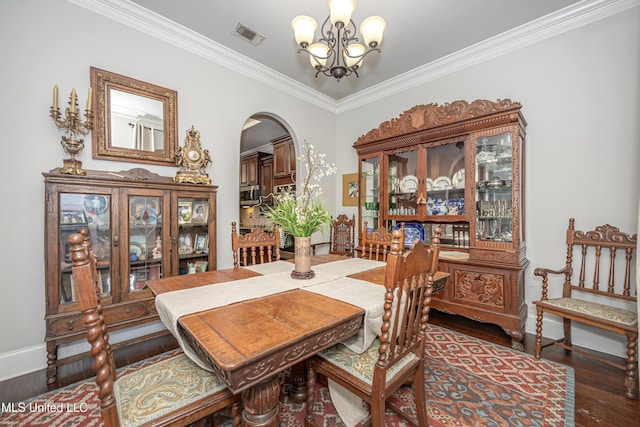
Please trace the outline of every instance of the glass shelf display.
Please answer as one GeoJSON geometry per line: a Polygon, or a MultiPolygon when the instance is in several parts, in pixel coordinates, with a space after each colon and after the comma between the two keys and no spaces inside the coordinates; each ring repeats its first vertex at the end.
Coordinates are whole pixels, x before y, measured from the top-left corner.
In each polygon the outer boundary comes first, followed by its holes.
{"type": "Polygon", "coordinates": [[[475,178],[476,238],[480,241],[509,242],[513,240],[512,228],[513,212],[512,202],[513,198],[513,169],[511,135],[508,131],[497,135],[477,138],[475,145],[475,178]]]}
{"type": "Polygon", "coordinates": [[[418,150],[413,150],[401,153],[398,153],[388,156],[387,192],[387,213],[391,216],[399,216],[408,217],[418,215],[419,184],[418,173],[418,150]]]}
{"type": "Polygon", "coordinates": [[[427,217],[436,216],[463,216],[465,212],[465,165],[464,142],[457,142],[434,146],[427,149],[426,186],[426,213],[427,217]]]}
{"type": "Polygon", "coordinates": [[[84,228],[88,228],[91,245],[96,258],[96,265],[98,272],[98,284],[103,298],[109,297],[111,293],[111,279],[110,258],[111,214],[110,210],[111,200],[109,194],[78,193],[61,193],[59,207],[59,242],[60,246],[59,255],[60,274],[59,281],[59,301],[61,305],[77,302],[75,286],[72,279],[70,246],[66,238],[84,228]]]}
{"type": "Polygon", "coordinates": [[[129,265],[128,269],[129,275],[129,292],[136,292],[144,289],[148,280],[158,279],[162,277],[162,221],[163,215],[162,208],[163,204],[162,197],[129,196],[129,265]]]}
{"type": "Polygon", "coordinates": [[[366,158],[361,159],[360,172],[360,210],[362,219],[367,222],[367,227],[374,229],[379,228],[380,204],[380,161],[379,157],[366,158]]]}
{"type": "Polygon", "coordinates": [[[178,223],[179,227],[178,248],[178,257],[179,261],[178,274],[190,274],[203,272],[208,270],[209,244],[208,236],[209,234],[209,203],[208,199],[185,198],[178,198],[178,223]]]}

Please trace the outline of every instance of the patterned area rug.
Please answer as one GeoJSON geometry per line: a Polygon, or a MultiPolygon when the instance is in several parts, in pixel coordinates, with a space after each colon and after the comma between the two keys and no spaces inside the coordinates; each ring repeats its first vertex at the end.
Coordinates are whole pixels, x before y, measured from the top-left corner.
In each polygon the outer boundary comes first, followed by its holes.
{"type": "MultiPolygon", "coordinates": [[[[574,426],[574,374],[572,368],[542,359],[537,361],[533,356],[429,324],[426,352],[425,382],[430,427],[507,426],[574,426]]],[[[0,426],[28,427],[33,426],[101,426],[97,389],[93,380],[77,383],[10,406],[3,402],[0,426]]],[[[344,427],[333,406],[325,383],[320,380],[316,386],[316,400],[314,411],[316,425],[327,427],[344,427]]],[[[287,373],[281,375],[282,384],[280,424],[287,427],[298,427],[304,424],[305,404],[293,404],[287,397],[289,389],[287,373]]],[[[393,403],[410,413],[415,413],[412,390],[404,387],[392,397],[393,403]]],[[[388,410],[386,424],[390,427],[401,427],[409,424],[388,410]]],[[[121,375],[146,366],[151,362],[146,361],[120,369],[121,375]]],[[[231,425],[229,420],[222,414],[213,421],[213,425],[231,425]]],[[[161,358],[172,357],[176,350],[156,357],[161,358]]]]}

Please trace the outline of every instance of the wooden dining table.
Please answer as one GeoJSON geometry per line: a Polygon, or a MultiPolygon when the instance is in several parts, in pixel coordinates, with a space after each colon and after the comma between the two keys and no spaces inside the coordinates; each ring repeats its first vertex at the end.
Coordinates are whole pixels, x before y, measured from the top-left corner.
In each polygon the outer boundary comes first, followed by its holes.
{"type": "MultiPolygon", "coordinates": [[[[179,331],[210,369],[223,379],[234,394],[240,393],[243,404],[243,426],[277,426],[279,422],[279,403],[280,386],[277,374],[289,368],[294,367],[309,357],[358,333],[363,321],[365,311],[360,307],[303,289],[292,289],[274,294],[246,300],[185,315],[178,318],[179,331]]],[[[147,285],[156,296],[169,292],[195,288],[206,285],[237,281],[262,275],[242,267],[150,280],[147,285]]],[[[384,285],[384,266],[381,266],[347,276],[379,285],[384,285]]],[[[312,259],[312,266],[346,259],[340,255],[316,255],[312,259]]],[[[448,275],[439,272],[434,291],[442,289],[448,275]]],[[[305,378],[297,378],[297,388],[302,394],[299,399],[304,400],[304,385],[299,382],[305,378]]],[[[303,369],[298,369],[299,375],[304,373],[303,369]]]]}

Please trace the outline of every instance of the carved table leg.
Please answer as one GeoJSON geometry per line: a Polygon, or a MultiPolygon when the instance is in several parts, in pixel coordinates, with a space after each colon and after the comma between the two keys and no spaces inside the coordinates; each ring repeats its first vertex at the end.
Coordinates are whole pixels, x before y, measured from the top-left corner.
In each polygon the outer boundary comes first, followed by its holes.
{"type": "Polygon", "coordinates": [[[306,366],[306,361],[302,361],[294,365],[291,369],[291,375],[292,381],[290,389],[289,396],[290,400],[295,403],[304,403],[306,400],[306,393],[307,395],[306,386],[307,379],[306,366]]]}
{"type": "Polygon", "coordinates": [[[269,379],[255,385],[241,393],[243,403],[242,426],[253,427],[277,427],[279,424],[279,401],[280,387],[277,375],[269,379]]]}
{"type": "Polygon", "coordinates": [[[56,382],[57,376],[57,346],[54,341],[50,341],[46,343],[47,353],[47,366],[46,370],[47,384],[48,386],[52,386],[56,382]]]}

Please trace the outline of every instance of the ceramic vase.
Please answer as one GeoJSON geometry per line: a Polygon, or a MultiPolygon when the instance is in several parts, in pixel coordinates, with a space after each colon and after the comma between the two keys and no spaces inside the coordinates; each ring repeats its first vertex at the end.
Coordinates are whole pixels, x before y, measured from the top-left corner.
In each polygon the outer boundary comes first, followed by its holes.
{"type": "Polygon", "coordinates": [[[316,275],[311,268],[311,236],[307,237],[294,237],[294,257],[295,267],[293,272],[291,273],[291,277],[298,279],[308,279],[312,278],[316,275]]]}

